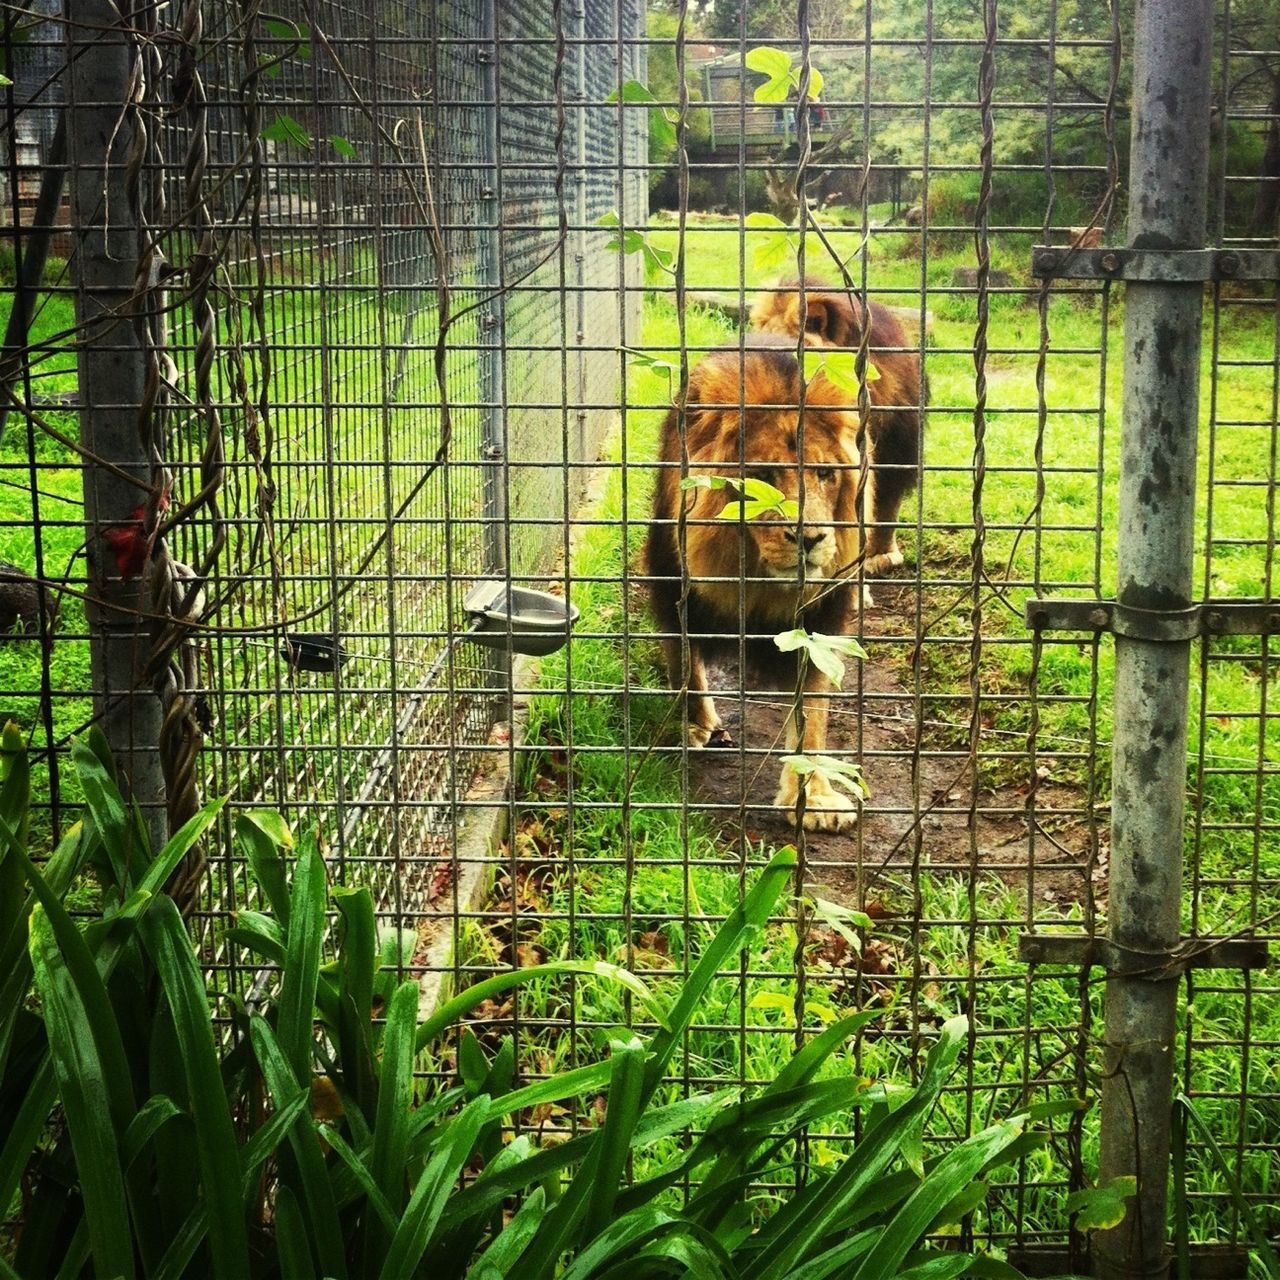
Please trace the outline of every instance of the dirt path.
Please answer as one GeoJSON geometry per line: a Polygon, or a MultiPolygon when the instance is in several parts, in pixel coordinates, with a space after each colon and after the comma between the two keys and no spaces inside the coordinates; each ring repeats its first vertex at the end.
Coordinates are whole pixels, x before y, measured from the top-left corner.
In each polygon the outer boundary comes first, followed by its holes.
{"type": "MultiPolygon", "coordinates": [[[[919,866],[926,875],[996,876],[1030,897],[1030,902],[1065,906],[1084,897],[1086,876],[1093,875],[1096,894],[1104,888],[1106,813],[1098,814],[1103,850],[1099,866],[1089,869],[1090,837],[1084,792],[1043,779],[1036,791],[1034,840],[1030,836],[1026,786],[979,791],[971,831],[972,777],[964,751],[923,751],[919,763],[918,803],[912,775],[915,722],[911,695],[885,661],[877,661],[874,656],[862,664],[861,689],[851,668],[844,687],[861,695],[833,705],[828,742],[831,751],[858,753],[871,794],[856,831],[839,834],[807,833],[806,850],[812,877],[830,895],[850,905],[881,894],[886,886],[909,886],[918,846],[919,866]]],[[[744,756],[734,749],[700,751],[689,756],[693,802],[745,805],[741,818],[728,817],[725,836],[734,839],[740,824],[750,838],[780,843],[792,837],[791,817],[769,806],[777,783],[788,695],[771,692],[748,693],[745,702],[747,747],[770,749],[770,757],[744,756]]],[[[743,702],[732,692],[717,698],[718,710],[736,741],[743,741],[743,702]]],[[[739,686],[735,667],[715,670],[712,687],[734,690],[739,686]]],[[[868,632],[884,626],[883,612],[867,615],[868,632]]]]}

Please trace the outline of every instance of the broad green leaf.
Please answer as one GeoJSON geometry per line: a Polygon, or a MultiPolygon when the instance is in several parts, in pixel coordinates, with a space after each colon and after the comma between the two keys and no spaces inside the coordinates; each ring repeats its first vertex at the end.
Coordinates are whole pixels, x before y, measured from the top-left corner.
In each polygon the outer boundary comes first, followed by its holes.
{"type": "Polygon", "coordinates": [[[895,1280],[948,1280],[968,1273],[972,1265],[972,1258],[966,1253],[939,1253],[916,1264],[894,1273],[895,1280]]]}
{"type": "MultiPolygon", "coordinates": [[[[601,1275],[604,1268],[619,1260],[629,1260],[633,1266],[637,1251],[653,1239],[694,1239],[699,1247],[698,1270],[689,1273],[708,1280],[733,1274],[733,1265],[728,1255],[711,1234],[676,1218],[661,1208],[650,1205],[635,1210],[587,1237],[588,1242],[562,1276],[561,1280],[588,1280],[601,1275]]],[[[674,1252],[663,1255],[676,1257],[674,1252]]]]}
{"type": "Polygon", "coordinates": [[[498,1280],[511,1276],[522,1252],[536,1233],[546,1210],[546,1193],[542,1187],[537,1187],[524,1200],[515,1214],[506,1224],[477,1262],[475,1269],[477,1280],[487,1277],[498,1280]]]}
{"type": "Polygon", "coordinates": [[[753,265],[756,271],[762,275],[770,275],[775,274],[794,262],[798,246],[798,238],[782,233],[776,233],[758,241],[753,250],[753,265]]]}
{"type": "MultiPolygon", "coordinates": [[[[645,85],[633,79],[623,83],[621,92],[622,100],[626,103],[641,104],[653,104],[648,113],[649,138],[665,150],[675,146],[677,139],[675,126],[677,121],[669,113],[666,108],[656,105],[656,98],[645,85]]],[[[618,100],[618,91],[616,90],[605,100],[612,103],[618,100]]]]}
{"type": "Polygon", "coordinates": [[[801,776],[820,774],[834,785],[841,786],[857,798],[865,800],[870,794],[859,765],[826,755],[806,754],[782,756],[782,763],[801,776]]]}
{"type": "Polygon", "coordinates": [[[852,657],[863,660],[868,656],[860,643],[852,636],[811,633],[800,627],[774,635],[773,642],[781,652],[803,651],[808,659],[839,688],[844,674],[843,657],[852,657]]]}
{"type": "MultiPolygon", "coordinates": [[[[862,381],[858,378],[856,353],[850,350],[807,348],[804,357],[804,376],[807,384],[820,375],[836,388],[855,398],[859,395],[862,381]]],[[[868,359],[866,367],[867,382],[878,380],[880,374],[868,359]]]]}
{"type": "Polygon", "coordinates": [[[791,230],[790,226],[774,215],[766,212],[755,212],[747,214],[743,224],[749,229],[778,230],[787,232],[791,230]]]}
{"type": "Polygon", "coordinates": [[[1126,1202],[1137,1194],[1137,1182],[1134,1176],[1122,1176],[1113,1178],[1104,1184],[1076,1191],[1067,1197],[1064,1208],[1068,1213],[1076,1215],[1075,1226],[1081,1230],[1104,1230],[1117,1226],[1124,1220],[1127,1209],[1126,1202]]]}
{"type": "Polygon", "coordinates": [[[792,68],[792,56],[787,52],[771,46],[757,46],[746,53],[744,60],[748,68],[774,79],[789,75],[792,68]]]}
{"type": "Polygon", "coordinates": [[[277,113],[273,121],[262,130],[262,137],[282,144],[294,146],[303,150],[310,150],[313,145],[308,131],[292,117],[283,113],[277,113]]]}
{"type": "Polygon", "coordinates": [[[263,892],[281,928],[287,928],[289,922],[290,900],[281,848],[292,848],[292,835],[277,815],[255,810],[239,814],[235,825],[236,837],[244,849],[251,873],[263,892]]]}
{"type": "Polygon", "coordinates": [[[356,159],[358,154],[356,147],[346,138],[332,133],[329,137],[329,141],[334,150],[341,156],[347,159],[356,159]]]}

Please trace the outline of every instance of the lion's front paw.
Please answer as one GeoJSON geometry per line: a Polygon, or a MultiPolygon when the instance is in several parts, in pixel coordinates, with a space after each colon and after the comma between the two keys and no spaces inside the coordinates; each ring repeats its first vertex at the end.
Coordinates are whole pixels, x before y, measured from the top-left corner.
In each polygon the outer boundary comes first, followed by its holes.
{"type": "Polygon", "coordinates": [[[867,555],[864,560],[864,571],[868,576],[877,577],[887,574],[903,566],[905,562],[905,557],[895,540],[886,552],[867,555]]]}
{"type": "MultiPolygon", "coordinates": [[[[807,775],[806,800],[803,824],[805,830],[819,832],[839,832],[852,830],[857,820],[857,806],[850,796],[836,789],[822,773],[815,771],[807,775]]],[[[777,806],[793,812],[797,802],[801,778],[788,766],[784,766],[775,802],[777,806]]]]}
{"type": "Polygon", "coordinates": [[[706,747],[728,747],[734,745],[732,737],[729,732],[718,723],[713,727],[709,728],[690,723],[688,733],[688,744],[690,748],[699,749],[706,747]]]}

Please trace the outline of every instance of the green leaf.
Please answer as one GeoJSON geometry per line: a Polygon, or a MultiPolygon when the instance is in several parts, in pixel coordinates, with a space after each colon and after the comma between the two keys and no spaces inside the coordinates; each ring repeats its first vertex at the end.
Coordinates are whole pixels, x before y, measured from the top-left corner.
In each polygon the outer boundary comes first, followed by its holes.
{"type": "Polygon", "coordinates": [[[381,1272],[381,1280],[413,1280],[459,1174],[472,1153],[478,1136],[488,1117],[488,1097],[483,1095],[474,1100],[449,1122],[446,1137],[439,1151],[431,1158],[419,1179],[393,1239],[381,1272]]]}
{"type": "Polygon", "coordinates": [[[480,1257],[475,1268],[477,1280],[491,1277],[495,1280],[502,1280],[511,1275],[522,1253],[537,1231],[546,1212],[547,1198],[543,1187],[537,1187],[525,1199],[513,1217],[508,1221],[489,1247],[480,1257]]]}
{"type": "Polygon", "coordinates": [[[294,1194],[288,1186],[281,1186],[276,1193],[274,1213],[275,1238],[280,1275],[291,1280],[314,1280],[316,1273],[309,1242],[306,1225],[294,1194]]]}
{"type": "Polygon", "coordinates": [[[863,912],[854,910],[815,896],[810,899],[816,915],[846,941],[856,954],[861,954],[862,946],[862,939],[855,929],[870,931],[874,929],[874,923],[870,916],[863,912]]]}
{"type": "Polygon", "coordinates": [[[299,1082],[309,1081],[312,1070],[316,995],[324,933],[327,884],[325,863],[316,846],[314,834],[308,834],[295,865],[286,946],[286,959],[281,981],[277,1030],[278,1038],[299,1082]]]}
{"type": "Polygon", "coordinates": [[[14,82],[7,76],[0,73],[0,87],[5,87],[12,86],[14,82]]]}
{"type": "Polygon", "coordinates": [[[310,1091],[304,1089],[283,1107],[279,1109],[252,1134],[242,1153],[242,1174],[246,1207],[251,1208],[253,1198],[257,1191],[258,1173],[262,1165],[276,1150],[288,1131],[309,1106],[310,1091]]]}
{"type": "Polygon", "coordinates": [[[653,1018],[662,1026],[667,1026],[669,1016],[643,981],[619,966],[603,961],[556,961],[545,964],[502,973],[474,985],[447,1003],[418,1027],[415,1044],[419,1052],[452,1023],[483,1001],[529,981],[563,973],[600,977],[621,985],[635,994],[653,1018]]]}
{"type": "Polygon", "coordinates": [[[1097,1186],[1080,1189],[1067,1197],[1064,1207],[1068,1213],[1076,1215],[1075,1226],[1081,1230],[1103,1230],[1118,1226],[1124,1219],[1127,1211],[1126,1202],[1137,1194],[1137,1179],[1132,1176],[1119,1176],[1097,1186]]]}
{"type": "MultiPolygon", "coordinates": [[[[857,397],[861,390],[861,383],[857,371],[857,354],[850,350],[808,348],[804,355],[804,374],[806,383],[810,383],[821,374],[832,386],[853,398],[857,397]]],[[[869,360],[866,366],[867,381],[875,381],[881,376],[869,360]]]]}
{"type": "Polygon", "coordinates": [[[327,1125],[319,1125],[318,1131],[351,1172],[360,1188],[390,1237],[397,1228],[399,1220],[375,1181],[367,1165],[339,1132],[327,1125]]]}
{"type": "Polygon", "coordinates": [[[615,1043],[613,1047],[611,1080],[604,1124],[600,1130],[597,1142],[600,1158],[584,1222],[584,1238],[591,1240],[603,1231],[611,1218],[619,1186],[624,1174],[632,1137],[644,1104],[643,1098],[645,1047],[638,1038],[626,1044],[615,1043]]]}
{"type": "Polygon", "coordinates": [[[796,754],[782,757],[782,763],[801,776],[820,774],[832,784],[841,786],[856,798],[864,800],[869,797],[869,789],[866,784],[861,769],[857,764],[826,755],[806,754],[796,754]]]}
{"type": "MultiPolygon", "coordinates": [[[[287,1133],[313,1241],[325,1276],[346,1277],[345,1253],[338,1212],[316,1127],[309,1114],[302,1113],[287,1133]]],[[[304,1082],[297,1079],[271,1027],[259,1014],[251,1014],[249,1021],[250,1042],[274,1107],[281,1108],[304,1082]]],[[[286,1167],[283,1175],[286,1183],[293,1182],[293,1172],[286,1167]]]]}
{"type": "Polygon", "coordinates": [[[970,1271],[973,1259],[966,1253],[945,1252],[935,1254],[924,1260],[895,1273],[896,1280],[946,1280],[963,1275],[970,1271]]]}
{"type": "Polygon", "coordinates": [[[835,687],[840,688],[844,673],[843,657],[867,658],[866,652],[854,636],[831,635],[815,632],[811,633],[802,628],[796,628],[790,631],[779,633],[772,638],[775,645],[781,652],[803,651],[809,661],[831,680],[835,687]]]}
{"type": "Polygon", "coordinates": [[[292,848],[293,836],[278,814],[261,810],[253,810],[238,814],[235,825],[236,837],[244,848],[251,873],[261,889],[281,928],[287,928],[289,921],[290,901],[281,849],[292,848]]]}
{"type": "Polygon", "coordinates": [[[295,55],[303,59],[311,58],[310,29],[306,24],[293,22],[285,19],[263,17],[263,26],[267,33],[276,40],[295,44],[297,48],[289,51],[291,56],[295,55]]]}
{"type": "MultiPolygon", "coordinates": [[[[786,103],[793,93],[798,95],[803,65],[783,50],[767,46],[760,46],[746,53],[745,62],[748,68],[766,76],[767,80],[753,91],[755,101],[763,103],[786,103]]],[[[822,73],[810,63],[807,97],[809,101],[817,101],[824,85],[822,73]]]]}
{"type": "MultiPolygon", "coordinates": [[[[785,104],[793,94],[798,95],[802,75],[803,65],[786,52],[769,46],[760,46],[747,52],[745,59],[747,67],[766,76],[766,82],[755,89],[754,98],[758,103],[785,104]]],[[[824,85],[822,73],[810,63],[807,97],[808,101],[817,101],[824,85]]]]}
{"type": "Polygon", "coordinates": [[[789,225],[774,215],[766,212],[754,212],[748,214],[745,219],[745,227],[752,229],[760,229],[790,231],[789,225]]]}
{"type": "Polygon", "coordinates": [[[114,777],[103,764],[99,756],[83,737],[73,741],[71,753],[97,835],[106,851],[116,887],[124,892],[130,882],[130,869],[135,857],[134,830],[125,804],[114,777]]]}
{"type": "MultiPolygon", "coordinates": [[[[96,1272],[101,1275],[133,1277],[134,1253],[130,1232],[123,1162],[112,1117],[113,1107],[102,1103],[128,1084],[128,1077],[119,1079],[105,1058],[87,1007],[107,1000],[96,968],[93,974],[98,992],[84,992],[78,983],[83,974],[70,971],[48,912],[38,909],[32,916],[30,941],[37,989],[42,1002],[51,1055],[75,1159],[96,1272]]],[[[115,1025],[115,1047],[106,1051],[111,1059],[122,1059],[118,1029],[115,1025]]]]}
{"type": "MultiPolygon", "coordinates": [[[[752,997],[748,1007],[755,1009],[764,1009],[778,1011],[787,1016],[794,1016],[795,1004],[794,997],[784,993],[770,992],[761,992],[752,997]]],[[[824,1024],[833,1024],[840,1015],[830,1006],[816,1001],[807,1001],[804,1007],[804,1014],[815,1017],[824,1024]]]]}
{"type": "Polygon", "coordinates": [[[329,137],[330,144],[339,155],[347,159],[356,159],[358,155],[356,147],[346,138],[332,133],[329,137]]]}
{"type": "Polygon", "coordinates": [[[383,1055],[370,1168],[374,1178],[394,1213],[399,1214],[404,1205],[410,1109],[413,1081],[414,1032],[418,1006],[418,983],[410,980],[401,984],[393,996],[388,1011],[383,1040],[383,1055]]]}
{"type": "Polygon", "coordinates": [[[303,150],[312,150],[312,140],[306,129],[292,117],[283,113],[277,113],[273,121],[266,127],[262,129],[262,137],[281,144],[294,146],[303,150]]]}
{"type": "Polygon", "coordinates": [[[223,1084],[204,981],[178,909],[171,899],[161,896],[142,920],[142,936],[158,973],[172,1014],[188,1089],[203,1196],[208,1215],[208,1235],[214,1272],[220,1275],[240,1275],[249,1273],[248,1240],[241,1196],[241,1171],[235,1131],[223,1084]]]}
{"type": "Polygon", "coordinates": [[[702,999],[730,958],[746,947],[750,938],[766,924],[778,899],[797,865],[798,856],[794,847],[786,846],[776,852],[740,905],[731,912],[704,951],[697,965],[685,982],[669,1013],[668,1025],[651,1040],[649,1061],[646,1071],[646,1100],[657,1086],[668,1061],[679,1044],[702,999]]]}
{"type": "MultiPolygon", "coordinates": [[[[915,1093],[897,1109],[870,1126],[850,1156],[826,1180],[809,1184],[776,1212],[756,1233],[759,1250],[751,1264],[743,1269],[743,1280],[790,1280],[792,1269],[840,1227],[848,1228],[854,1208],[868,1198],[880,1184],[888,1166],[898,1154],[905,1139],[933,1106],[954,1066],[967,1037],[968,1021],[962,1017],[948,1020],[941,1029],[940,1039],[930,1052],[915,1093]]],[[[876,1274],[893,1275],[892,1269],[883,1268],[876,1274]]],[[[911,1248],[920,1233],[904,1247],[911,1248]]]]}
{"type": "Polygon", "coordinates": [[[1004,1147],[1021,1135],[1021,1121],[1005,1121],[972,1136],[951,1150],[934,1168],[888,1223],[879,1240],[853,1274],[853,1280],[870,1280],[901,1275],[901,1263],[917,1244],[930,1225],[950,1202],[963,1191],[987,1162],[1004,1147]]]}
{"type": "MultiPolygon", "coordinates": [[[[635,80],[628,80],[623,84],[621,92],[622,99],[625,103],[640,104],[654,104],[648,113],[649,138],[665,150],[675,146],[677,139],[675,126],[678,118],[672,117],[666,109],[656,105],[656,98],[645,85],[635,80]]],[[[619,95],[617,89],[605,100],[609,102],[617,102],[619,95]]]]}

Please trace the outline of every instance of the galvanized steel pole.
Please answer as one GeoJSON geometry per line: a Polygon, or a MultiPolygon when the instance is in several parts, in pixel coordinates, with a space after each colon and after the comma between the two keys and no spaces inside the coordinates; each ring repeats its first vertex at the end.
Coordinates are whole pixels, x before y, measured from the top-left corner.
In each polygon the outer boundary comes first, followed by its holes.
{"type": "MultiPolygon", "coordinates": [[[[1110,1280],[1168,1274],[1166,1215],[1178,979],[1150,977],[1180,940],[1190,641],[1161,642],[1117,636],[1109,932],[1120,962],[1108,977],[1105,1004],[1105,1075],[1102,1093],[1100,1178],[1136,1174],[1139,1192],[1124,1223],[1095,1241],[1095,1273],[1110,1280]]],[[[1133,283],[1125,292],[1125,376],[1120,491],[1117,603],[1162,613],[1191,605],[1203,283],[1133,283]]],[[[1210,0],[1139,0],[1135,20],[1129,228],[1129,247],[1159,252],[1203,248],[1206,233],[1212,36],[1210,0]]]]}
{"type": "Polygon", "coordinates": [[[146,500],[151,468],[139,435],[138,416],[144,385],[145,358],[126,310],[134,289],[139,250],[137,231],[125,183],[125,159],[134,134],[125,113],[132,82],[131,52],[120,11],[110,0],[69,0],[66,7],[68,64],[67,137],[72,219],[76,234],[75,270],[81,444],[105,465],[87,464],[83,473],[88,571],[90,650],[97,719],[111,746],[128,794],[140,804],[157,850],[167,837],[164,783],[158,753],[161,705],[143,672],[150,647],[150,628],[137,614],[148,607],[146,573],[139,563],[123,578],[104,533],[138,531],[136,509],[146,500]]]}

